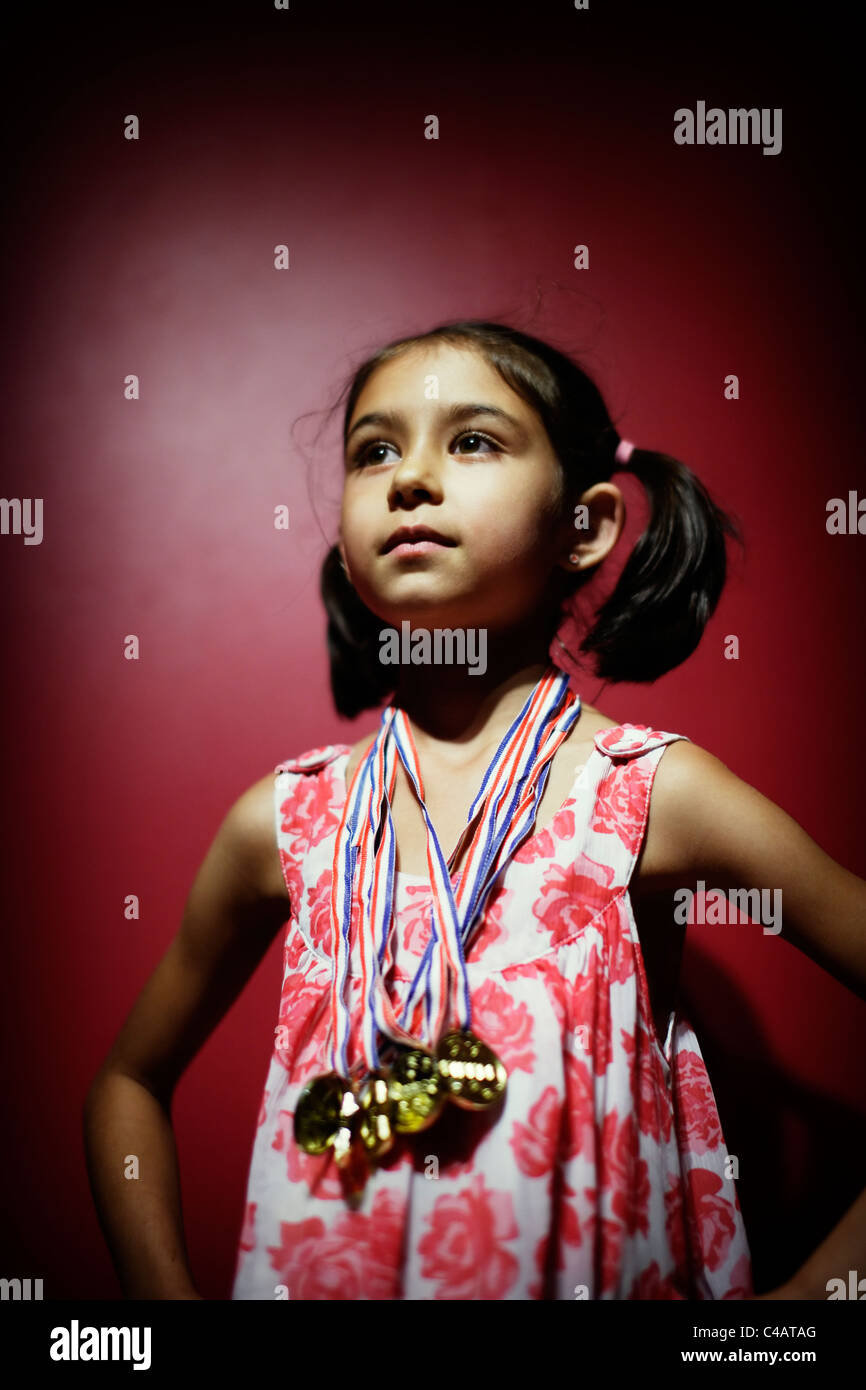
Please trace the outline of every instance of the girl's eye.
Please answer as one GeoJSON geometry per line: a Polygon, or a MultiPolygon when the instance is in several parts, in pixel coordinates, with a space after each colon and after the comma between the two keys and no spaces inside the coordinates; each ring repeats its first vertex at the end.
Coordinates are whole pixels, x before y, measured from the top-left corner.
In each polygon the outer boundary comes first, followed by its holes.
{"type": "MultiPolygon", "coordinates": [[[[361,447],[354,456],[353,462],[358,467],[363,467],[370,464],[374,465],[385,461],[381,458],[371,459],[370,454],[375,451],[388,449],[392,446],[384,442],[373,441],[361,447]]],[[[476,431],[464,431],[461,435],[457,436],[451,445],[464,440],[478,440],[486,443],[493,452],[499,452],[499,447],[495,441],[483,433],[476,431]]]]}
{"type": "Polygon", "coordinates": [[[372,459],[369,457],[370,453],[375,450],[387,450],[390,446],[382,442],[376,443],[372,442],[361,447],[354,456],[353,462],[358,467],[363,467],[370,463],[375,464],[383,462],[382,458],[372,459]]]}
{"type": "Polygon", "coordinates": [[[480,440],[488,444],[494,452],[498,451],[498,447],[496,443],[487,436],[477,431],[471,431],[463,434],[457,438],[462,439],[473,439],[480,440]]]}

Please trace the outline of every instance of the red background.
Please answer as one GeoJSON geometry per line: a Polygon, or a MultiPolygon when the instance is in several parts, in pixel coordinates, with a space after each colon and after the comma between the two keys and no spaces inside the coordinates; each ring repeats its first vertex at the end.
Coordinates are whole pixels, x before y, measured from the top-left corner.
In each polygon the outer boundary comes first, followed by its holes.
{"type": "MultiPolygon", "coordinates": [[[[586,685],[583,697],[611,717],[683,732],[788,811],[838,862],[864,877],[863,604],[866,538],[826,534],[826,500],[865,486],[862,435],[862,279],[858,228],[847,212],[855,119],[841,80],[826,94],[814,82],[815,19],[733,5],[706,35],[687,7],[536,5],[509,18],[495,5],[421,7],[293,5],[287,12],[206,6],[185,17],[117,10],[110,26],[60,12],[18,34],[7,168],[4,496],[44,498],[44,543],[0,536],[5,654],[5,1119],[2,1275],[44,1278],[46,1298],[116,1298],[119,1290],[91,1203],[80,1135],[83,1096],[139,990],[174,934],[196,869],[231,802],[278,761],[327,742],[354,742],[376,719],[338,720],[330,698],[317,565],[334,534],[339,483],[339,414],[325,415],[351,369],[385,341],[456,317],[504,318],[576,352],[601,387],[624,436],[685,460],[745,526],[747,545],[696,655],[651,687],[586,685]],[[783,149],[676,146],[672,112],[697,103],[784,108],[783,149]],[[273,246],[290,246],[291,270],[273,269],[273,246]],[[141,660],[122,658],[125,634],[140,636],[141,660]],[[140,375],[141,400],[123,400],[126,374],[140,375]],[[590,246],[590,270],[572,269],[575,244],[590,246]],[[290,506],[290,531],[273,529],[273,507],[290,506]],[[140,895],[141,920],[124,920],[126,894],[140,895]],[[141,139],[123,139],[123,117],[140,116],[141,139]],[[740,400],[723,399],[725,374],[740,376],[740,400]],[[440,140],[424,140],[424,118],[439,115],[440,140]],[[740,637],[740,661],[721,655],[729,633],[740,637]]],[[[786,1278],[853,1200],[864,1180],[866,1011],[859,1000],[786,943],[748,925],[689,929],[682,997],[703,1046],[739,1184],[759,1288],[786,1278]]],[[[174,1108],[190,1256],[203,1295],[228,1297],[256,1118],[273,1036],[282,967],[279,935],[257,973],[180,1082],[174,1108]]],[[[641,497],[629,487],[631,540],[643,520],[641,497]]]]}

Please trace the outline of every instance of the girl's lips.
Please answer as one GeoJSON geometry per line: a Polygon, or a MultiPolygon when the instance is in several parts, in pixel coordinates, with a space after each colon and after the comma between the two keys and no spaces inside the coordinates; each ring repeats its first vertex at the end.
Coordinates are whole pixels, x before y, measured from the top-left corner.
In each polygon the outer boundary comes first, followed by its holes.
{"type": "Polygon", "coordinates": [[[421,523],[414,525],[404,525],[395,529],[382,548],[382,553],[388,553],[399,546],[410,545],[416,545],[426,542],[430,542],[440,546],[454,546],[456,542],[430,526],[421,523]]]}
{"type": "Polygon", "coordinates": [[[389,549],[386,554],[399,558],[428,555],[447,548],[453,548],[445,543],[428,538],[424,538],[417,541],[404,541],[389,549]]]}

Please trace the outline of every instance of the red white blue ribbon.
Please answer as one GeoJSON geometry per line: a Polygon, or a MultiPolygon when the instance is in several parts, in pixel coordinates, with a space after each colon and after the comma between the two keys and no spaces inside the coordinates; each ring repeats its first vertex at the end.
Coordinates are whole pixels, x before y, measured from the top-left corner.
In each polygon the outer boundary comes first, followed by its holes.
{"type": "Polygon", "coordinates": [[[345,995],[353,944],[358,939],[363,1002],[362,1051],[368,1072],[380,1065],[379,1034],[407,1047],[434,1047],[446,1028],[471,1028],[471,1005],[465,951],[491,892],[519,845],[532,828],[554,755],[580,714],[581,700],[570,687],[568,674],[550,665],[501,741],[468,814],[466,826],[447,864],[426,807],[418,757],[406,713],[391,702],[384,710],[376,739],[352,778],[335,844],[331,901],[334,969],[331,996],[333,1071],[349,1076],[348,1053],[351,1019],[345,995]],[[427,829],[427,859],[432,891],[431,938],[397,1019],[385,983],[392,962],[393,912],[396,842],[391,809],[399,755],[419,802],[427,829]],[[420,1040],[406,1028],[422,997],[424,1025],[420,1040]],[[457,887],[453,887],[449,870],[471,833],[457,887]]]}

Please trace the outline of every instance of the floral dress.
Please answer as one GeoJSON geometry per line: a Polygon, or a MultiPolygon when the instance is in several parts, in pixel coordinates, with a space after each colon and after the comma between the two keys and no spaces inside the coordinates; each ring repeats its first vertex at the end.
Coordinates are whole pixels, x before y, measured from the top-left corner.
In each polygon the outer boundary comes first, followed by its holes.
{"type": "MultiPolygon", "coordinates": [[[[345,800],[348,745],[319,748],[275,768],[276,836],[290,903],[279,1014],[252,1153],[232,1299],[404,1299],[744,1299],[753,1295],[750,1252],[713,1093],[697,1038],[686,1018],[673,1010],[663,1039],[656,1032],[628,884],[643,843],[655,770],[667,744],[686,736],[626,723],[600,732],[568,798],[547,828],[526,838],[493,890],[466,954],[474,1030],[500,1057],[508,1072],[506,1098],[491,1111],[468,1112],[448,1103],[430,1129],[403,1136],[372,1171],[359,1202],[346,1199],[332,1152],[309,1156],[293,1140],[293,1115],[300,1092],[312,1077],[329,1070],[330,898],[334,844],[345,800]]],[[[385,983],[398,1015],[431,935],[428,880],[400,873],[395,886],[395,964],[385,983]]],[[[349,983],[349,1065],[360,1055],[360,984],[356,946],[349,983]]]]}

